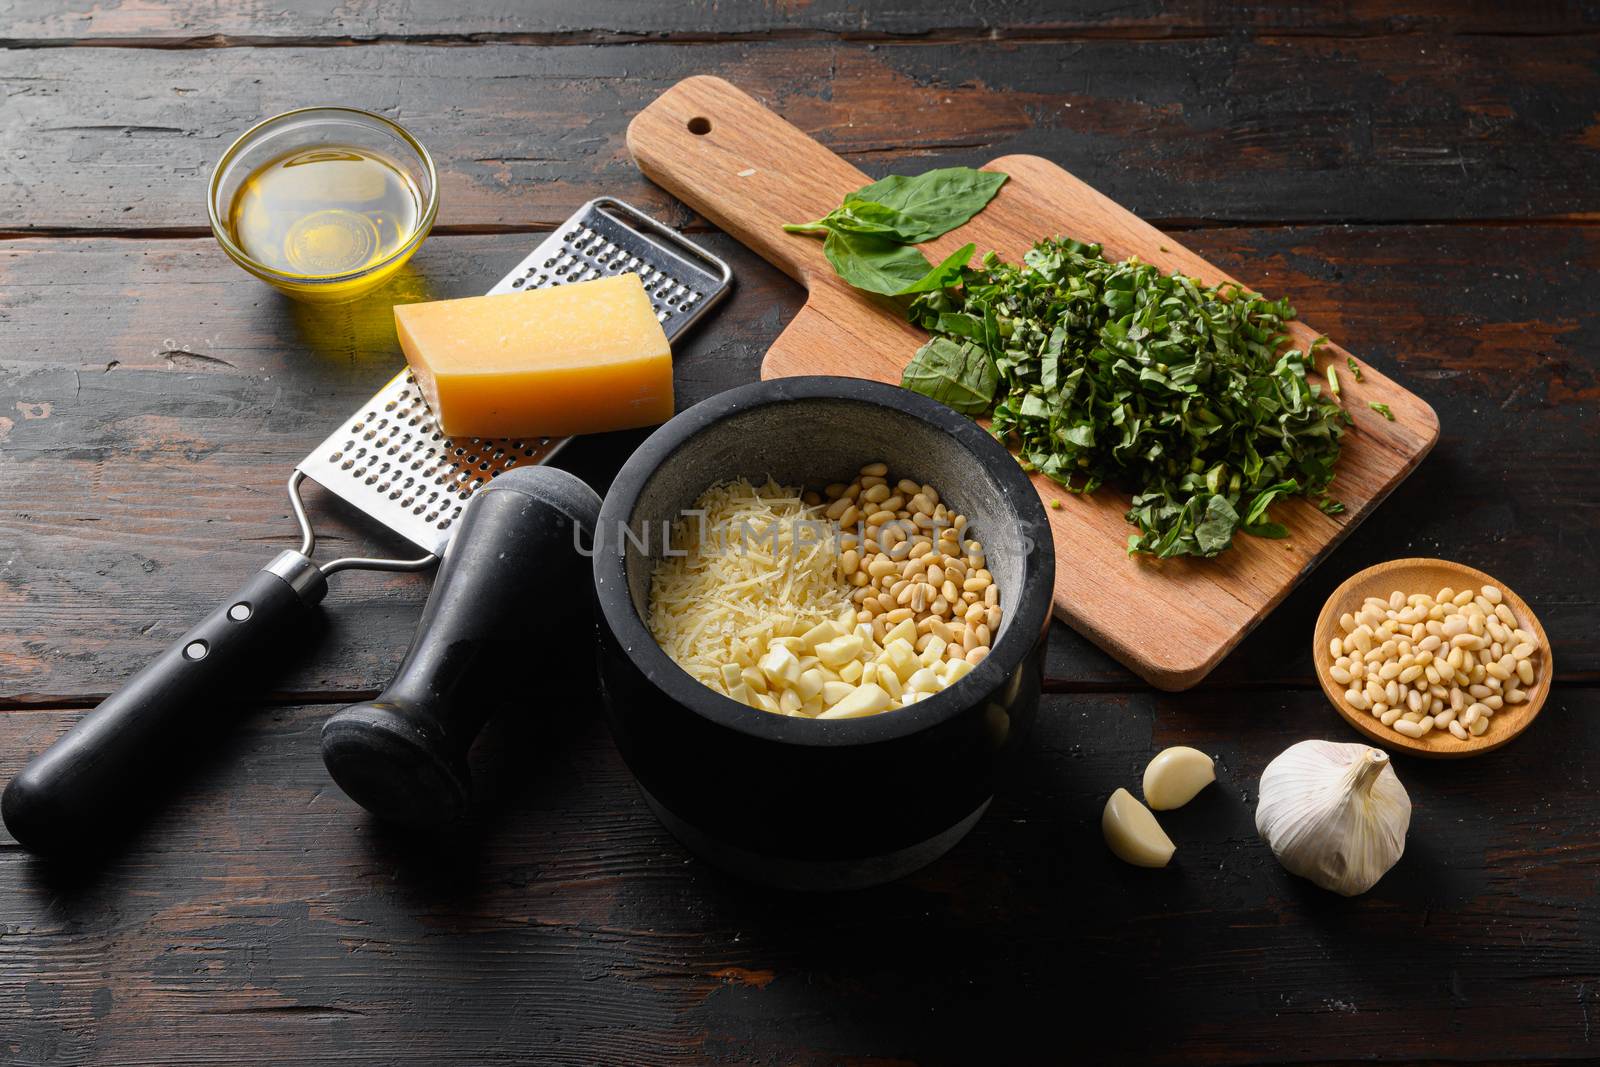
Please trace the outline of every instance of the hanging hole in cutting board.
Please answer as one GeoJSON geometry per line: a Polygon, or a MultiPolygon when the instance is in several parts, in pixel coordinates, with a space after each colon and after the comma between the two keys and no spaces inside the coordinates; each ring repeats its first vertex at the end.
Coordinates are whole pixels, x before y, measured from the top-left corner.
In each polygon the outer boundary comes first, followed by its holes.
{"type": "Polygon", "coordinates": [[[711,129],[711,123],[707,118],[701,117],[693,117],[687,121],[687,127],[690,132],[696,135],[704,135],[709,133],[711,129]]]}

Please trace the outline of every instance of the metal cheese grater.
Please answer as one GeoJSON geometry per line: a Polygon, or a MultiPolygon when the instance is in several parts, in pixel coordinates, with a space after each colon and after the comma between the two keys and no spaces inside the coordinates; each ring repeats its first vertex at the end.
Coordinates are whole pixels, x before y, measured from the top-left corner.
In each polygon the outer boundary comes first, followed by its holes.
{"type": "MultiPolygon", "coordinates": [[[[283,552],[33,761],[9,784],[0,803],[7,825],[20,843],[37,851],[71,849],[88,842],[149,786],[150,769],[167,762],[235,700],[240,680],[272,659],[267,646],[303,627],[327,590],[326,576],[345,569],[418,570],[432,565],[446,550],[464,506],[474,492],[501,472],[550,459],[568,439],[508,440],[452,439],[442,434],[408,370],[397,376],[297,466],[287,485],[302,537],[300,549],[283,552]],[[341,558],[319,565],[312,558],[316,538],[298,490],[308,477],[423,550],[413,559],[341,558]]],[[[618,199],[598,198],[583,206],[490,291],[499,294],[631,272],[638,273],[669,339],[678,337],[725,296],[733,280],[727,264],[618,199]]]]}
{"type": "MultiPolygon", "coordinates": [[[[453,527],[471,493],[497,474],[527,464],[542,463],[558,452],[571,438],[542,438],[535,440],[454,440],[441,433],[408,369],[400,373],[349,421],[300,462],[288,486],[303,538],[302,555],[310,556],[315,539],[299,498],[298,485],[307,476],[428,552],[413,561],[337,560],[321,567],[323,575],[347,568],[416,569],[431,564],[447,546],[453,527]]],[[[692,326],[726,294],[733,278],[729,266],[667,227],[615,198],[604,197],[588,202],[489,291],[491,295],[552,286],[630,272],[639,274],[669,340],[692,326]]]]}

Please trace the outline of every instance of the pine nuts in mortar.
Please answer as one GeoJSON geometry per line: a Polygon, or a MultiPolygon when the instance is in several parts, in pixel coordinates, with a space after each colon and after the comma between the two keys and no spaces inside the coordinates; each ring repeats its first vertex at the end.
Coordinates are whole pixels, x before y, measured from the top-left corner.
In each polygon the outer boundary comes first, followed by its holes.
{"type": "Polygon", "coordinates": [[[1461,742],[1487,734],[1497,711],[1525,702],[1537,676],[1538,639],[1521,624],[1498,588],[1487,584],[1477,591],[1442,588],[1436,594],[1393,592],[1387,600],[1370,596],[1357,611],[1340,616],[1339,626],[1344,636],[1331,638],[1329,676],[1344,689],[1344,702],[1405,736],[1420,739],[1439,729],[1461,742]]]}
{"type": "Polygon", "coordinates": [[[908,706],[954,684],[986,658],[1002,619],[1000,597],[980,542],[966,537],[967,519],[949,508],[932,485],[894,479],[883,462],[866,465],[852,482],[829,485],[823,493],[741,481],[712,487],[696,503],[697,523],[678,522],[672,539],[677,550],[659,561],[652,579],[650,630],[674,661],[707,686],[761,711],[820,719],[863,717],[908,706]],[[817,521],[832,533],[833,544],[802,536],[796,520],[817,521]],[[770,550],[747,546],[738,531],[748,526],[770,539],[770,550]],[[738,541],[738,552],[728,553],[730,539],[738,541]]]}

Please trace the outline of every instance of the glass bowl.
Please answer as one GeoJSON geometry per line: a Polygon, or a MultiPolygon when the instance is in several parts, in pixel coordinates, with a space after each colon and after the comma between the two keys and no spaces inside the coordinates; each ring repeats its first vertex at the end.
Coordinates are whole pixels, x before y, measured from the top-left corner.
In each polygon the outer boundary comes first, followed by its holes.
{"type": "Polygon", "coordinates": [[[402,127],[378,115],[348,107],[324,106],[292,110],[267,119],[247,130],[224,153],[213,172],[208,189],[208,215],[214,235],[226,253],[242,268],[294,299],[315,303],[340,303],[357,298],[383,285],[412,255],[430,231],[438,211],[437,173],[427,150],[402,127]],[[409,236],[390,255],[355,270],[333,274],[298,274],[265,264],[248,254],[235,240],[227,222],[242,184],[261,167],[292,152],[321,145],[354,147],[381,155],[406,176],[418,195],[417,220],[409,236]]]}

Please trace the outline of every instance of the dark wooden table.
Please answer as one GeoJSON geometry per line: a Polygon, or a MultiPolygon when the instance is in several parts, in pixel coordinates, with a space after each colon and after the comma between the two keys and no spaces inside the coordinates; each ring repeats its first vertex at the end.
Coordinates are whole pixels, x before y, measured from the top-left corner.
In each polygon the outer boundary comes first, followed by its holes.
{"type": "MultiPolygon", "coordinates": [[[[1042,716],[1025,767],[972,835],[944,860],[902,883],[856,895],[809,897],[755,891],[692,860],[652,818],[583,696],[540,707],[538,728],[500,731],[483,759],[489,804],[467,831],[437,842],[376,827],[325,778],[316,731],[335,707],[380,688],[407,642],[429,585],[417,576],[350,573],[335,581],[320,650],[283,670],[266,705],[228,709],[240,723],[121,851],[98,865],[44,865],[0,835],[0,1064],[807,1063],[1538,1061],[1600,1057],[1600,642],[1600,9],[1593,4],[1171,4],[940,4],[556,2],[214,4],[9,0],[0,17],[0,778],[15,770],[294,536],[281,482],[294,462],[399,365],[389,303],[481,292],[575,206],[600,192],[619,195],[696,234],[737,269],[738,294],[679,354],[682,405],[747,380],[800,299],[794,285],[641,179],[622,145],[628,118],[682,76],[721,73],[875,175],[1030,151],[1050,157],[1239,276],[1290,298],[1308,320],[1433,403],[1444,437],[1426,462],[1203,687],[1179,696],[1154,692],[1058,624],[1042,716]],[[1315,687],[1307,645],[1314,613],[1337,582],[1367,563],[1414,553],[1455,558],[1494,572],[1537,606],[1553,638],[1559,682],[1537,727],[1495,756],[1451,764],[1396,760],[1416,810],[1405,859],[1366,897],[1338,899],[1282,872],[1253,832],[1257,778],[1271,756],[1307,736],[1354,740],[1315,687]],[[352,103],[398,118],[431,147],[443,170],[440,224],[406,275],[378,299],[324,314],[288,304],[229,264],[204,227],[204,180],[228,141],[258,117],[312,102],[352,103]],[[1108,857],[1097,830],[1103,797],[1174,742],[1217,754],[1220,784],[1167,822],[1181,847],[1170,871],[1135,871],[1108,857]]],[[[584,441],[561,458],[601,490],[638,435],[584,441]]],[[[330,549],[383,549],[369,527],[320,510],[330,549]]]]}

